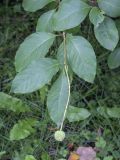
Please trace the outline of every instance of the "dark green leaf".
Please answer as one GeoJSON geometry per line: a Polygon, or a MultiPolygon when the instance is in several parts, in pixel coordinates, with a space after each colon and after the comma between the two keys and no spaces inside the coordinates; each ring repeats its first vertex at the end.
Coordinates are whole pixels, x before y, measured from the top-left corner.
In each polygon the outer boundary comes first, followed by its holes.
{"type": "Polygon", "coordinates": [[[101,22],[103,22],[104,18],[105,18],[102,11],[100,11],[97,7],[93,7],[90,12],[89,17],[92,24],[96,27],[98,27],[101,22]]]}
{"type": "Polygon", "coordinates": [[[45,56],[49,50],[49,49],[53,43],[54,39],[55,39],[55,35],[50,33],[42,32],[36,32],[38,33],[34,33],[27,37],[24,41],[20,46],[16,54],[15,61],[16,71],[19,72],[30,64],[32,61],[37,60],[45,56]]]}
{"type": "Polygon", "coordinates": [[[64,72],[62,72],[58,79],[56,81],[53,85],[49,92],[48,96],[47,101],[48,110],[52,120],[56,123],[58,127],[59,127],[62,121],[64,113],[68,99],[69,93],[69,85],[68,80],[64,72]]]}
{"type": "Polygon", "coordinates": [[[90,6],[83,2],[84,1],[78,0],[62,0],[62,2],[60,4],[59,8],[54,17],[54,30],[57,31],[61,31],[65,30],[78,26],[86,17],[90,9],[90,6]]]}
{"type": "Polygon", "coordinates": [[[101,45],[105,48],[112,51],[114,50],[119,40],[118,30],[117,29],[114,21],[110,18],[106,17],[102,23],[100,23],[98,27],[94,27],[94,30],[96,38],[101,45]]]}
{"type": "MultiPolygon", "coordinates": [[[[96,71],[96,57],[93,49],[90,43],[84,38],[80,36],[77,36],[67,35],[66,42],[66,46],[68,62],[70,65],[72,69],[78,76],[86,81],[91,82],[93,82],[95,77],[96,71]]],[[[62,66],[64,61],[63,62],[64,56],[63,58],[64,52],[63,43],[62,43],[58,50],[58,54],[57,56],[59,61],[62,66]]]]}
{"type": "Polygon", "coordinates": [[[120,66],[120,48],[118,48],[114,50],[110,55],[108,59],[108,64],[111,69],[114,69],[120,66]]]}
{"type": "Polygon", "coordinates": [[[32,12],[34,12],[42,8],[49,3],[55,0],[23,0],[23,5],[22,3],[24,10],[32,12]]]}
{"type": "Polygon", "coordinates": [[[70,106],[69,107],[67,113],[67,120],[68,118],[69,122],[72,122],[84,120],[88,118],[91,114],[90,113],[87,109],[81,108],[70,106]]]}
{"type": "Polygon", "coordinates": [[[116,17],[120,16],[120,0],[98,0],[98,4],[101,9],[109,16],[112,17],[116,17]]]}
{"type": "Polygon", "coordinates": [[[52,78],[57,72],[59,69],[59,65],[57,61],[49,58],[42,58],[38,60],[33,62],[24,70],[16,75],[16,76],[12,83],[12,87],[11,91],[15,93],[29,93],[37,90],[41,88],[46,84],[50,82],[52,78]]]}
{"type": "Polygon", "coordinates": [[[43,14],[38,20],[36,30],[38,32],[46,31],[44,32],[53,32],[54,28],[53,30],[53,16],[55,12],[55,10],[50,10],[52,11],[49,11],[43,14]]]}

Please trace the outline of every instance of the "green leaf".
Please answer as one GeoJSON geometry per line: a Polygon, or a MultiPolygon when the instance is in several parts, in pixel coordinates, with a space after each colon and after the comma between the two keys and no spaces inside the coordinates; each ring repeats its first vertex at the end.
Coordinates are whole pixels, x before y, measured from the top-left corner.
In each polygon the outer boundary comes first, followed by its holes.
{"type": "Polygon", "coordinates": [[[81,108],[70,106],[69,107],[67,113],[67,120],[68,118],[69,122],[72,122],[84,120],[88,118],[91,114],[90,113],[87,109],[81,108]]]}
{"type": "Polygon", "coordinates": [[[99,107],[97,108],[97,112],[102,116],[106,118],[108,117],[107,112],[107,107],[105,106],[103,107],[99,107]]]}
{"type": "Polygon", "coordinates": [[[105,156],[103,160],[113,160],[113,156],[107,156],[106,158],[105,156]]]}
{"type": "Polygon", "coordinates": [[[47,152],[43,152],[41,156],[41,160],[51,160],[51,159],[47,152]]]}
{"type": "MultiPolygon", "coordinates": [[[[90,43],[84,38],[80,36],[77,36],[67,35],[66,42],[66,46],[68,62],[70,65],[73,71],[81,78],[88,82],[91,82],[91,84],[94,80],[96,72],[96,59],[94,51],[90,43]]],[[[63,58],[64,52],[63,43],[62,43],[58,50],[58,53],[57,57],[60,62],[61,65],[63,65],[63,58]]]]}
{"type": "Polygon", "coordinates": [[[35,129],[32,127],[36,126],[36,125],[38,121],[34,119],[30,118],[26,119],[17,121],[19,122],[17,123],[13,126],[13,127],[10,132],[10,140],[19,140],[23,139],[27,137],[31,134],[35,132],[35,129]]]}
{"type": "Polygon", "coordinates": [[[54,30],[57,31],[61,31],[65,30],[78,26],[86,17],[90,9],[90,6],[83,2],[84,1],[78,0],[62,0],[62,2],[60,4],[59,8],[54,17],[54,30]]]}
{"type": "Polygon", "coordinates": [[[93,7],[90,12],[89,14],[89,18],[92,24],[96,27],[98,27],[100,23],[102,23],[103,22],[105,17],[104,18],[103,12],[98,9],[97,7],[93,7]]]}
{"type": "Polygon", "coordinates": [[[110,116],[108,117],[115,118],[120,118],[120,107],[115,107],[111,108],[107,108],[107,114],[110,116]]]}
{"type": "Polygon", "coordinates": [[[116,17],[120,16],[120,0],[98,0],[98,4],[101,10],[102,9],[108,16],[112,17],[116,17]]]}
{"type": "Polygon", "coordinates": [[[95,142],[96,147],[101,148],[105,148],[106,144],[106,142],[103,137],[98,137],[97,140],[96,144],[95,142]]]}
{"type": "Polygon", "coordinates": [[[36,30],[38,32],[46,31],[44,32],[53,32],[54,28],[53,30],[53,16],[55,12],[55,10],[50,10],[52,11],[49,11],[43,14],[38,20],[36,30]]]}
{"type": "Polygon", "coordinates": [[[48,94],[47,103],[48,110],[51,118],[57,125],[59,127],[62,121],[64,113],[68,99],[69,93],[69,85],[68,80],[64,72],[62,72],[58,79],[55,82],[50,90],[48,94]]]}
{"type": "Polygon", "coordinates": [[[17,113],[30,111],[30,108],[19,99],[17,98],[15,98],[9,95],[2,92],[0,92],[0,109],[5,109],[10,110],[14,112],[18,112],[17,113]]]}
{"type": "Polygon", "coordinates": [[[34,12],[42,8],[49,3],[55,0],[23,0],[23,5],[22,3],[24,10],[31,12],[34,12]]]}
{"type": "Polygon", "coordinates": [[[42,32],[36,32],[38,33],[34,33],[27,37],[24,41],[20,46],[16,54],[15,61],[15,63],[16,71],[19,72],[30,64],[32,61],[37,60],[45,56],[49,50],[49,49],[53,43],[54,39],[55,39],[55,35],[50,33],[42,32]]]}
{"type": "Polygon", "coordinates": [[[110,55],[108,59],[108,64],[109,68],[114,69],[120,66],[120,48],[118,48],[114,50],[110,55]]]}
{"type": "Polygon", "coordinates": [[[114,21],[110,18],[106,17],[102,23],[101,24],[100,23],[98,27],[94,27],[95,36],[99,43],[105,48],[112,51],[114,50],[119,40],[118,30],[117,29],[114,21]]]}
{"type": "Polygon", "coordinates": [[[34,156],[30,155],[27,155],[25,158],[25,160],[36,160],[34,156]]]}
{"type": "Polygon", "coordinates": [[[16,76],[12,83],[12,87],[11,91],[15,93],[30,93],[37,90],[41,88],[46,84],[50,82],[52,78],[57,72],[59,69],[59,65],[57,61],[49,58],[42,58],[38,60],[33,62],[24,70],[16,75],[16,76]]]}

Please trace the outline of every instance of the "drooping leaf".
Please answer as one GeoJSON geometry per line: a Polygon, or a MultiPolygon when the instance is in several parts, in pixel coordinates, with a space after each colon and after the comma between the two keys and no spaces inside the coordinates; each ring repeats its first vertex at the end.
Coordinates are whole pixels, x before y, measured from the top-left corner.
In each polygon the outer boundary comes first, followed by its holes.
{"type": "Polygon", "coordinates": [[[26,155],[25,160],[36,160],[34,156],[30,155],[26,155]]]}
{"type": "Polygon", "coordinates": [[[49,58],[42,58],[36,61],[33,61],[26,69],[16,75],[16,76],[12,83],[12,87],[11,91],[15,93],[29,93],[37,90],[41,88],[46,84],[50,82],[52,78],[57,72],[59,69],[59,65],[57,61],[49,58]]]}
{"type": "Polygon", "coordinates": [[[96,27],[98,27],[100,23],[102,23],[103,22],[105,17],[104,18],[103,12],[98,9],[100,8],[94,7],[93,7],[90,12],[89,14],[89,18],[92,24],[96,27]]]}
{"type": "Polygon", "coordinates": [[[84,2],[80,0],[62,0],[62,2],[60,4],[59,8],[54,17],[54,30],[57,31],[61,31],[76,27],[77,26],[85,19],[90,9],[90,6],[88,5],[84,2]]]}
{"type": "Polygon", "coordinates": [[[34,119],[30,118],[27,119],[19,120],[18,123],[16,123],[13,127],[10,132],[10,140],[19,140],[23,139],[27,137],[31,134],[35,132],[35,129],[32,127],[36,126],[36,125],[38,121],[34,119]]]}
{"type": "Polygon", "coordinates": [[[114,50],[119,40],[118,30],[117,29],[114,21],[110,18],[106,17],[102,23],[100,23],[98,27],[94,27],[95,36],[99,43],[105,48],[112,51],[114,50]]]}
{"type": "MultiPolygon", "coordinates": [[[[73,71],[81,78],[88,82],[93,82],[95,77],[96,71],[96,57],[93,49],[90,43],[84,38],[80,36],[77,36],[67,35],[66,42],[66,46],[68,62],[70,65],[73,71]]],[[[63,43],[62,43],[58,50],[58,54],[57,57],[60,62],[61,65],[63,65],[63,60],[64,50],[63,43]]]]}
{"type": "Polygon", "coordinates": [[[48,110],[51,118],[57,125],[59,127],[62,121],[64,113],[68,99],[69,93],[69,87],[68,80],[64,72],[62,72],[58,79],[55,82],[50,90],[48,94],[47,103],[48,110]]]}
{"type": "Polygon", "coordinates": [[[111,108],[107,108],[107,114],[110,116],[108,117],[115,118],[120,118],[120,107],[115,107],[111,108]]]}
{"type": "Polygon", "coordinates": [[[13,111],[13,112],[17,112],[17,113],[30,111],[30,108],[19,99],[11,96],[2,92],[0,92],[0,109],[5,109],[13,111]]]}
{"type": "Polygon", "coordinates": [[[118,48],[114,50],[110,55],[108,59],[108,66],[112,69],[114,69],[120,66],[120,48],[118,48]]]}
{"type": "Polygon", "coordinates": [[[98,0],[98,4],[101,10],[102,9],[108,16],[112,17],[116,17],[120,16],[120,0],[98,0]]]}
{"type": "Polygon", "coordinates": [[[27,37],[24,41],[20,46],[16,54],[15,61],[15,63],[16,71],[19,72],[30,64],[32,61],[37,60],[45,56],[49,50],[49,49],[53,43],[54,39],[55,39],[55,35],[50,33],[42,32],[36,32],[38,33],[34,33],[27,37]]]}
{"type": "Polygon", "coordinates": [[[88,118],[91,114],[88,110],[84,108],[80,108],[71,106],[69,106],[67,113],[67,119],[70,121],[68,122],[72,122],[84,120],[88,118]]]}
{"type": "Polygon", "coordinates": [[[23,5],[22,3],[24,10],[31,12],[34,12],[42,8],[49,3],[55,0],[23,0],[23,5]]]}
{"type": "Polygon", "coordinates": [[[43,14],[38,20],[36,30],[38,32],[46,31],[44,32],[53,32],[54,28],[53,30],[53,16],[55,12],[55,10],[50,10],[52,11],[49,11],[43,14]]]}

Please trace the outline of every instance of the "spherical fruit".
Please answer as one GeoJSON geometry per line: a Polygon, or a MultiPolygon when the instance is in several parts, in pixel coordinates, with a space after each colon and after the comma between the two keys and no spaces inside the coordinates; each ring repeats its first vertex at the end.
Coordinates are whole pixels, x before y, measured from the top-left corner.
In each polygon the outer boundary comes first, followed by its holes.
{"type": "Polygon", "coordinates": [[[60,141],[60,142],[64,140],[65,136],[65,132],[63,131],[58,130],[60,131],[56,131],[54,135],[56,141],[60,141]]]}

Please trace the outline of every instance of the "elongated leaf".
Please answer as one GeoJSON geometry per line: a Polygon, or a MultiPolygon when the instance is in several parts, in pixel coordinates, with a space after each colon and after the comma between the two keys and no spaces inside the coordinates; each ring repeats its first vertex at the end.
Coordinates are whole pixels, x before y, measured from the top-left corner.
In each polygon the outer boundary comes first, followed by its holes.
{"type": "Polygon", "coordinates": [[[62,121],[66,105],[68,100],[69,92],[69,86],[67,78],[64,72],[62,72],[58,79],[56,81],[53,85],[49,92],[48,96],[47,101],[48,110],[52,120],[56,123],[58,127],[59,127],[62,121]]]}
{"type": "Polygon", "coordinates": [[[98,27],[100,23],[102,23],[105,17],[104,18],[103,12],[98,9],[97,7],[93,7],[90,12],[89,17],[92,24],[96,27],[98,27]]]}
{"type": "Polygon", "coordinates": [[[35,129],[33,128],[37,123],[38,122],[34,119],[30,118],[22,120],[19,120],[17,124],[14,125],[10,132],[10,140],[19,140],[23,139],[27,137],[31,134],[34,133],[35,129]]]}
{"type": "Polygon", "coordinates": [[[112,51],[114,50],[119,40],[118,30],[117,29],[115,24],[113,20],[107,17],[106,17],[102,23],[97,27],[94,27],[94,30],[96,38],[101,45],[105,48],[112,51]]]}
{"type": "Polygon", "coordinates": [[[23,5],[22,3],[24,10],[32,12],[34,12],[42,8],[49,3],[55,0],[23,0],[23,5]]]}
{"type": "Polygon", "coordinates": [[[25,158],[25,160],[36,160],[34,156],[30,155],[27,155],[25,158]]]}
{"type": "Polygon", "coordinates": [[[109,16],[112,17],[116,17],[120,16],[120,0],[98,0],[98,4],[101,9],[109,16]]]}
{"type": "MultiPolygon", "coordinates": [[[[96,59],[94,51],[90,43],[84,38],[80,36],[77,36],[67,35],[66,42],[66,46],[68,62],[70,65],[73,71],[81,78],[88,82],[93,82],[95,77],[96,71],[96,59]]],[[[59,61],[62,66],[63,60],[61,59],[65,58],[63,56],[64,54],[63,43],[62,43],[58,51],[58,55],[57,56],[59,61]]]]}
{"type": "Polygon", "coordinates": [[[42,59],[33,62],[24,70],[16,75],[16,76],[12,83],[12,87],[11,91],[13,91],[15,93],[29,93],[37,90],[41,88],[46,84],[49,83],[52,78],[57,72],[59,69],[59,65],[57,61],[49,58],[40,58],[42,59]]]}
{"type": "Polygon", "coordinates": [[[84,1],[78,0],[62,0],[62,2],[61,2],[58,10],[54,17],[54,30],[57,31],[61,31],[65,30],[78,26],[86,17],[90,9],[90,6],[83,2],[84,1]]]}
{"type": "Polygon", "coordinates": [[[108,117],[115,118],[120,118],[120,107],[115,107],[111,108],[107,108],[107,114],[110,116],[108,117]]]}
{"type": "Polygon", "coordinates": [[[38,33],[34,33],[27,37],[24,41],[20,46],[16,54],[15,61],[16,71],[20,72],[23,69],[29,65],[32,61],[37,60],[45,56],[47,53],[53,42],[55,38],[55,35],[50,33],[42,32],[36,32],[38,33]]]}
{"type": "Polygon", "coordinates": [[[108,59],[108,64],[111,69],[114,69],[120,66],[120,48],[118,48],[114,50],[110,55],[108,59]]]}
{"type": "Polygon", "coordinates": [[[98,110],[97,108],[98,113],[104,117],[116,118],[120,118],[120,108],[118,107],[111,107],[113,108],[105,107],[98,107],[98,110]]]}
{"type": "Polygon", "coordinates": [[[70,106],[69,106],[67,114],[67,120],[68,118],[69,122],[73,122],[87,119],[91,114],[90,113],[87,109],[81,108],[70,106]]]}
{"type": "Polygon", "coordinates": [[[53,16],[55,12],[55,10],[50,10],[52,11],[49,11],[43,14],[38,20],[36,30],[38,32],[46,31],[44,32],[53,32],[54,28],[53,30],[53,16]]]}
{"type": "Polygon", "coordinates": [[[20,99],[16,98],[13,97],[9,95],[2,92],[0,92],[0,109],[5,109],[10,110],[14,112],[18,112],[17,113],[30,111],[29,107],[23,103],[20,99]]]}

